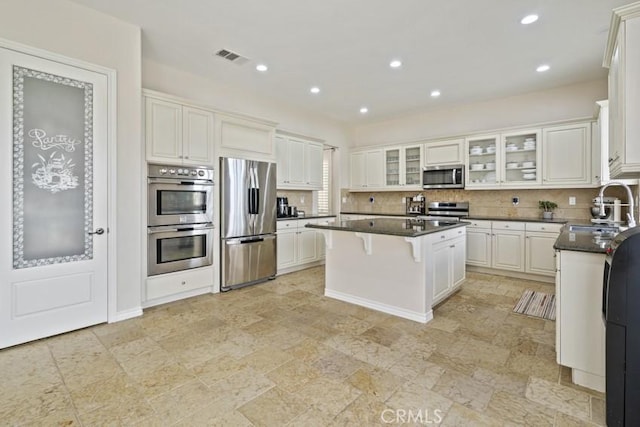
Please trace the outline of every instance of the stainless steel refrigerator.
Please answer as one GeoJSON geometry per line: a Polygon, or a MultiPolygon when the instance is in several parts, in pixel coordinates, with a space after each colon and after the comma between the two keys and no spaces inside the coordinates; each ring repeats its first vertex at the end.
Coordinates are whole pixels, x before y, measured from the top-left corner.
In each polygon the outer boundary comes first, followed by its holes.
{"type": "Polygon", "coordinates": [[[264,281],[275,277],[277,268],[276,245],[276,164],[272,163],[231,158],[220,158],[220,168],[221,242],[221,290],[227,290],[264,281]]]}

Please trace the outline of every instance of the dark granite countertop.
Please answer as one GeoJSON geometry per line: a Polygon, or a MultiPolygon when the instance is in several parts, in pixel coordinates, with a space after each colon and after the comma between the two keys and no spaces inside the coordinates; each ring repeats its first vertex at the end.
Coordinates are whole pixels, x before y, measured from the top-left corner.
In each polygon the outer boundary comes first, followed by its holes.
{"type": "Polygon", "coordinates": [[[567,224],[562,228],[561,232],[554,245],[554,249],[559,250],[566,250],[582,252],[602,253],[606,253],[606,249],[611,241],[608,239],[600,239],[597,235],[592,232],[586,231],[569,231],[571,225],[586,225],[586,223],[573,223],[567,224]]]}
{"type": "Polygon", "coordinates": [[[378,219],[368,219],[341,221],[327,225],[321,225],[307,224],[306,227],[311,228],[344,231],[376,234],[391,235],[405,237],[417,237],[428,234],[442,231],[448,229],[466,226],[469,223],[463,222],[433,221],[412,219],[392,218],[382,218],[378,219]]]}
{"type": "Polygon", "coordinates": [[[410,217],[415,216],[417,215],[413,215],[404,213],[398,214],[400,213],[383,213],[363,212],[359,212],[341,211],[340,214],[343,215],[360,215],[381,216],[392,216],[401,218],[406,217],[410,217]]]}
{"type": "Polygon", "coordinates": [[[314,215],[308,215],[296,217],[287,217],[277,218],[277,221],[292,220],[302,220],[306,219],[325,218],[334,218],[337,216],[335,215],[323,215],[318,214],[314,215]]]}

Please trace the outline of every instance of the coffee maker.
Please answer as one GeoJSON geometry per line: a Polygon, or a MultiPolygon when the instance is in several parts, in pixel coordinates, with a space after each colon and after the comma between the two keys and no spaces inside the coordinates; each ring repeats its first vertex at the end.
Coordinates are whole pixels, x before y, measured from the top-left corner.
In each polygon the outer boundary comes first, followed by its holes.
{"type": "Polygon", "coordinates": [[[288,217],[288,198],[286,197],[277,197],[277,217],[280,218],[288,217]]]}

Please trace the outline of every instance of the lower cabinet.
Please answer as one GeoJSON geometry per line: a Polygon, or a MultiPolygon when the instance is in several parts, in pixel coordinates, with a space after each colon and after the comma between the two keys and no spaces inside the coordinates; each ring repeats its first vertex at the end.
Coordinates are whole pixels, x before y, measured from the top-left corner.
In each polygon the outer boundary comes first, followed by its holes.
{"type": "Polygon", "coordinates": [[[323,234],[313,229],[306,228],[305,225],[311,223],[317,224],[324,223],[334,220],[334,218],[327,219],[321,218],[316,219],[298,219],[278,221],[277,226],[277,262],[278,274],[295,270],[302,266],[324,260],[325,256],[325,244],[323,234]]]}
{"type": "Polygon", "coordinates": [[[153,276],[146,278],[143,307],[149,307],[197,295],[204,293],[211,292],[214,280],[214,269],[210,266],[153,276]]]}
{"type": "Polygon", "coordinates": [[[553,246],[559,234],[562,224],[555,224],[536,222],[500,221],[470,220],[471,224],[467,228],[467,246],[466,265],[553,277],[556,272],[553,246]]]}
{"type": "Polygon", "coordinates": [[[431,255],[433,262],[432,278],[433,288],[433,299],[432,306],[441,301],[458,288],[465,278],[465,264],[466,242],[464,231],[457,229],[453,230],[462,234],[450,234],[444,239],[432,242],[431,255]]]}
{"type": "Polygon", "coordinates": [[[605,370],[605,326],[602,320],[602,284],[605,262],[605,254],[570,251],[558,251],[558,273],[556,277],[556,347],[557,363],[572,368],[572,378],[574,383],[604,392],[605,370]]]}

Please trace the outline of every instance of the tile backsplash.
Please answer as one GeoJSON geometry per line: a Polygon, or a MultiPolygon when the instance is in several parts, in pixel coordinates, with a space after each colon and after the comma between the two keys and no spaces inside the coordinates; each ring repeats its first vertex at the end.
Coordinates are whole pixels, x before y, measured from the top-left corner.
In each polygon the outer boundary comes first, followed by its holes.
{"type": "MultiPolygon", "coordinates": [[[[412,197],[418,194],[422,194],[427,202],[436,201],[468,201],[470,206],[470,214],[482,216],[502,216],[512,218],[532,218],[541,217],[541,211],[538,207],[538,200],[548,200],[557,203],[558,207],[555,211],[555,217],[576,220],[591,220],[590,208],[592,204],[592,199],[598,195],[599,188],[589,188],[587,189],[535,189],[483,190],[426,190],[419,192],[350,192],[346,189],[341,190],[341,202],[346,197],[346,203],[341,203],[340,211],[345,212],[380,213],[401,214],[405,213],[406,207],[402,201],[402,197],[412,197]],[[569,205],[569,197],[576,197],[576,205],[569,205]],[[512,197],[519,197],[519,204],[514,206],[512,202],[512,197]],[[369,201],[372,196],[374,200],[373,204],[369,201]]],[[[606,195],[620,198],[625,204],[627,198],[626,193],[622,187],[611,187],[606,190],[606,195]]],[[[637,195],[637,187],[632,192],[637,195]]]]}
{"type": "Polygon", "coordinates": [[[312,214],[313,204],[313,191],[293,190],[277,190],[277,197],[287,197],[290,206],[297,206],[298,211],[302,210],[308,215],[312,214]]]}

